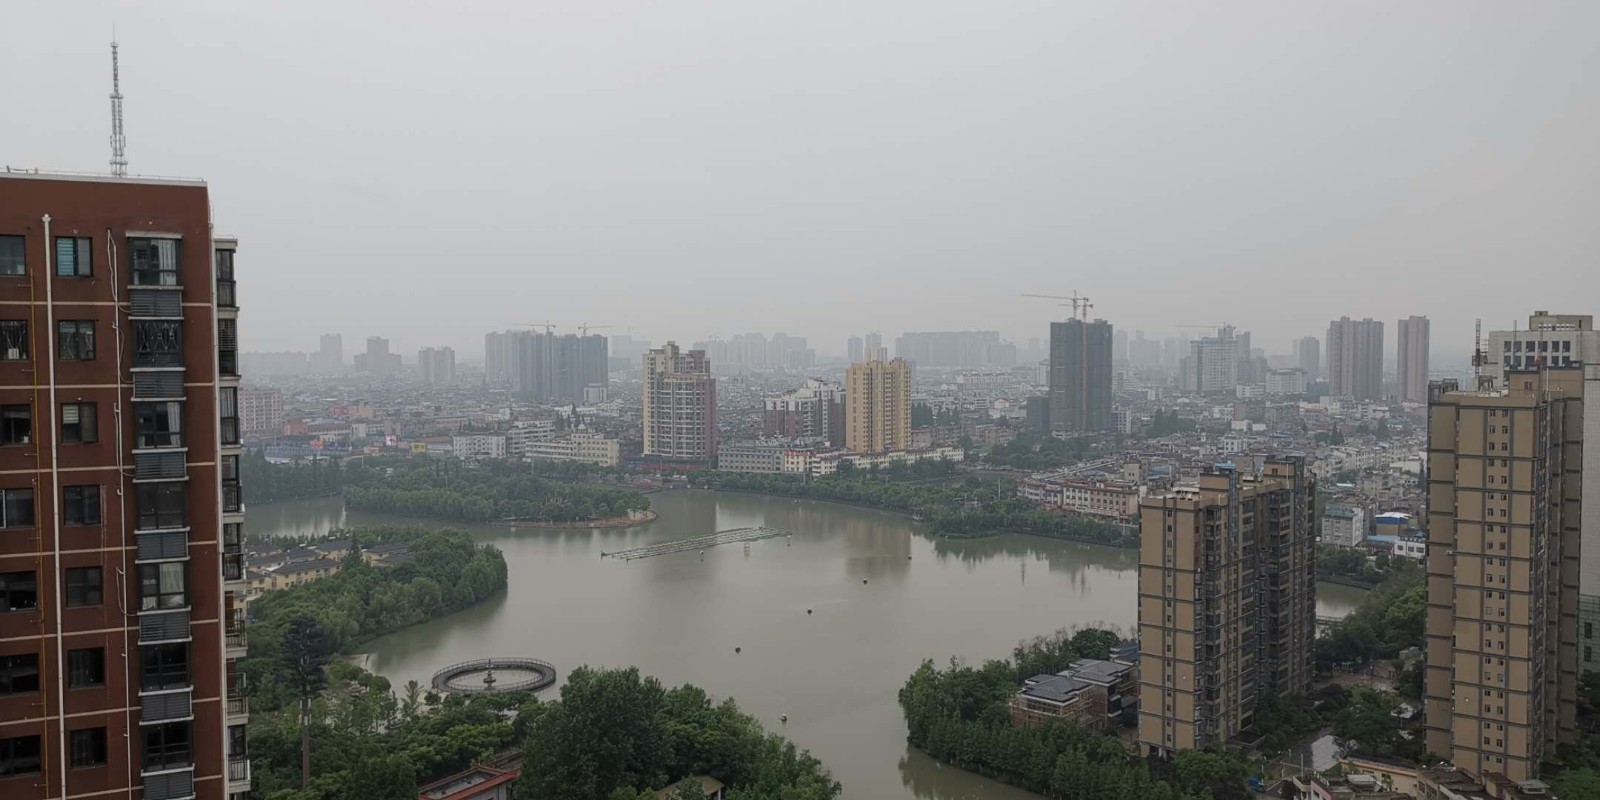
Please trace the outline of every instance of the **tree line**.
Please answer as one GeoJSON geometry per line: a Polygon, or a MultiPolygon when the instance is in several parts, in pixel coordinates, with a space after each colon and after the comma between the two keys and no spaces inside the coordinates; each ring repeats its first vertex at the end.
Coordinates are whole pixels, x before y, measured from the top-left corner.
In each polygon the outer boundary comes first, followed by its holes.
{"type": "Polygon", "coordinates": [[[650,509],[650,500],[638,492],[606,485],[548,480],[524,466],[488,463],[468,465],[452,460],[415,460],[402,462],[357,485],[347,485],[344,491],[347,508],[469,522],[484,522],[496,520],[523,520],[539,522],[578,522],[628,515],[630,511],[650,509]]]}
{"type": "Polygon", "coordinates": [[[1114,632],[1090,629],[1071,633],[1063,632],[1018,646],[1011,659],[986,661],[981,667],[968,667],[953,659],[947,668],[937,668],[932,660],[925,661],[909,678],[898,696],[909,729],[908,742],[938,760],[1058,800],[1244,800],[1246,764],[1236,752],[1184,751],[1171,764],[1135,758],[1116,736],[1089,731],[1069,721],[1054,720],[1037,727],[1011,725],[1007,702],[1028,676],[1065,670],[1077,657],[1105,658],[1117,637],[1114,632]]]}
{"type": "Polygon", "coordinates": [[[1049,470],[1078,463],[1088,457],[1094,448],[1092,440],[1083,436],[1065,439],[1052,436],[1042,436],[1025,430],[1009,442],[991,447],[982,457],[983,462],[991,465],[1031,471],[1049,470]]]}
{"type": "Polygon", "coordinates": [[[917,468],[925,469],[924,477],[939,469],[955,470],[948,462],[920,462],[899,475],[886,471],[841,470],[838,474],[812,479],[791,475],[731,473],[704,473],[696,478],[698,485],[712,488],[849,503],[911,514],[921,518],[930,534],[954,538],[975,538],[1007,533],[1019,533],[1122,547],[1137,547],[1137,530],[1078,515],[1054,512],[1015,495],[1014,482],[987,483],[971,477],[961,482],[929,484],[892,479],[918,476],[917,468]]]}
{"type": "Polygon", "coordinates": [[[240,480],[245,492],[245,500],[250,503],[266,503],[335,495],[343,489],[353,469],[359,471],[361,467],[347,468],[337,459],[300,459],[285,463],[269,463],[263,451],[257,450],[240,457],[240,480]]]}

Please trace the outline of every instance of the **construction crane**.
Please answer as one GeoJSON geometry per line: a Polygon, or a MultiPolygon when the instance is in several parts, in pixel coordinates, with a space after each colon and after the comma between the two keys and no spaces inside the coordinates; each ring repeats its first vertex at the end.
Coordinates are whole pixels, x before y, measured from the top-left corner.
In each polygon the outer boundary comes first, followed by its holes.
{"type": "Polygon", "coordinates": [[[1471,362],[1475,391],[1485,391],[1491,388],[1492,379],[1483,374],[1483,369],[1488,363],[1488,356],[1482,345],[1482,328],[1481,317],[1475,321],[1474,345],[1471,362]]]}
{"type": "Polygon", "coordinates": [[[547,334],[551,333],[557,326],[553,323],[547,321],[543,323],[513,323],[511,327],[544,328],[547,334]]]}
{"type": "Polygon", "coordinates": [[[592,325],[585,324],[577,326],[577,328],[582,336],[588,336],[588,331],[592,329],[602,329],[616,327],[612,325],[592,325]]]}
{"type": "Polygon", "coordinates": [[[1060,296],[1024,293],[1020,296],[1032,298],[1060,300],[1065,301],[1059,305],[1072,307],[1073,312],[1072,317],[1078,317],[1085,321],[1088,321],[1089,311],[1093,306],[1089,297],[1079,295],[1075,292],[1070,296],[1060,296]]]}

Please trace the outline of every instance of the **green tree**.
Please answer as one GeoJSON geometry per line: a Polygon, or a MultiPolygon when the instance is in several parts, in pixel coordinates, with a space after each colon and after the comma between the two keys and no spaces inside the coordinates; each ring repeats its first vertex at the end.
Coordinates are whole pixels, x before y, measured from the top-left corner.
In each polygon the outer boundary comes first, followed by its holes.
{"type": "Polygon", "coordinates": [[[300,615],[289,620],[283,639],[283,653],[285,662],[294,679],[294,685],[300,701],[301,760],[301,790],[308,788],[310,780],[310,744],[311,702],[327,683],[324,670],[334,654],[334,640],[316,624],[316,620],[307,615],[300,615]]]}

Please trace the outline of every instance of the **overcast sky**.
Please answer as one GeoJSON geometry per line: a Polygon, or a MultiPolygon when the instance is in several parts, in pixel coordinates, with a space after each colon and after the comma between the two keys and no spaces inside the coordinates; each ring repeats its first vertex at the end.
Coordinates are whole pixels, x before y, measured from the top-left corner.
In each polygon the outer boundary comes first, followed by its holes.
{"type": "Polygon", "coordinates": [[[1175,324],[1235,323],[1271,353],[1342,314],[1385,319],[1392,358],[1397,317],[1429,314],[1436,356],[1468,350],[1474,316],[1499,329],[1534,309],[1600,312],[1600,47],[1600,2],[1038,2],[974,1],[461,2],[5,0],[0,68],[0,163],[45,169],[106,170],[111,25],[120,36],[130,171],[208,179],[219,232],[239,235],[243,348],[314,350],[318,332],[343,332],[348,353],[368,334],[388,335],[409,359],[419,345],[454,345],[463,358],[481,356],[483,332],[522,322],[605,325],[657,341],[757,331],[807,335],[821,354],[842,353],[846,335],[866,331],[995,329],[1023,344],[1062,310],[1019,293],[1087,294],[1117,327],[1176,333],[1175,324]]]}

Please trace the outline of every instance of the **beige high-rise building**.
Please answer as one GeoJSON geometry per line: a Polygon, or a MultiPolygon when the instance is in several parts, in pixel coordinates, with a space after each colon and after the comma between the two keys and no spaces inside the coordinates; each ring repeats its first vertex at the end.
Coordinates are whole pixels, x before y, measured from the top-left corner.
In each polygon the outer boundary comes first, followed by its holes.
{"type": "Polygon", "coordinates": [[[845,393],[845,445],[847,450],[857,453],[880,453],[906,450],[910,448],[911,434],[911,365],[901,357],[885,361],[883,347],[867,347],[868,361],[850,365],[847,373],[845,393]]]}
{"type": "Polygon", "coordinates": [[[706,461],[715,455],[716,380],[711,374],[710,361],[703,350],[680,351],[675,342],[668,341],[664,347],[651,350],[643,356],[643,455],[673,460],[706,461]]]}
{"type": "Polygon", "coordinates": [[[1537,777],[1541,760],[1551,755],[1556,744],[1574,740],[1578,669],[1578,611],[1584,381],[1579,367],[1505,372],[1504,388],[1461,392],[1454,380],[1430,385],[1428,476],[1427,642],[1425,692],[1428,749],[1476,776],[1497,772],[1513,782],[1537,777]]]}
{"type": "Polygon", "coordinates": [[[1360,400],[1377,400],[1383,397],[1384,334],[1382,322],[1371,319],[1353,320],[1347,317],[1330,322],[1326,343],[1327,353],[1326,366],[1330,395],[1338,397],[1350,397],[1360,400]]]}
{"type": "Polygon", "coordinates": [[[1397,362],[1398,392],[1401,401],[1409,403],[1426,403],[1428,396],[1430,322],[1426,316],[1412,316],[1398,321],[1397,334],[1398,349],[1397,362]]]}
{"type": "Polygon", "coordinates": [[[1269,695],[1309,690],[1314,668],[1315,608],[1315,480],[1300,457],[1266,458],[1259,472],[1222,468],[1201,475],[1198,484],[1142,499],[1139,592],[1140,683],[1139,712],[1140,753],[1170,757],[1178,751],[1221,746],[1251,723],[1258,702],[1269,695]]]}

